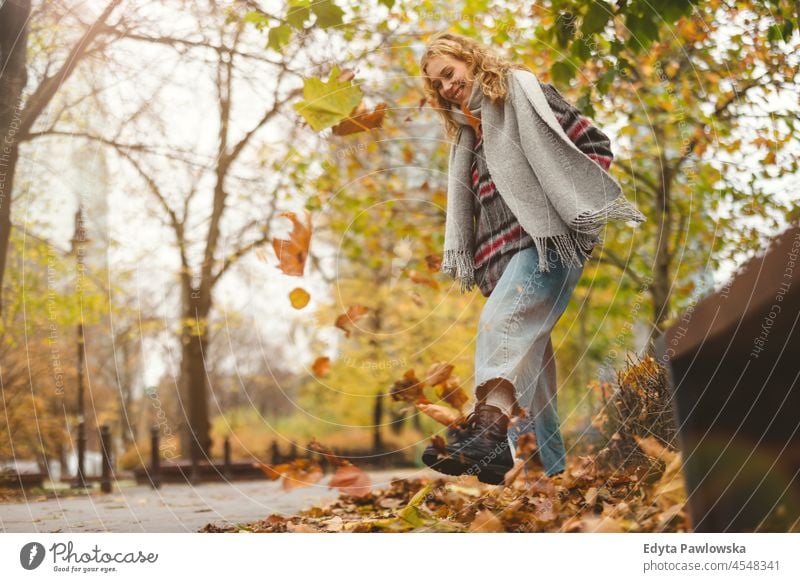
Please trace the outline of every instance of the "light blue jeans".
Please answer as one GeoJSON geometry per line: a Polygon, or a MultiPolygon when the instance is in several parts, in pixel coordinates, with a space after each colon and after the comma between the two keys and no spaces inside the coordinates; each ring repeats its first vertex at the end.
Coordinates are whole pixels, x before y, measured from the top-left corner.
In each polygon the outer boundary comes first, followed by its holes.
{"type": "Polygon", "coordinates": [[[561,433],[557,407],[556,366],[551,339],[551,331],[563,313],[582,274],[584,267],[564,266],[552,246],[547,248],[550,271],[545,272],[538,269],[538,252],[534,246],[516,252],[506,267],[500,279],[488,298],[480,315],[476,340],[475,363],[475,387],[480,387],[484,382],[496,378],[503,378],[513,384],[518,405],[529,414],[526,420],[515,422],[509,430],[510,442],[515,449],[520,434],[531,431],[535,433],[538,451],[547,476],[564,470],[566,463],[566,452],[561,433]]]}

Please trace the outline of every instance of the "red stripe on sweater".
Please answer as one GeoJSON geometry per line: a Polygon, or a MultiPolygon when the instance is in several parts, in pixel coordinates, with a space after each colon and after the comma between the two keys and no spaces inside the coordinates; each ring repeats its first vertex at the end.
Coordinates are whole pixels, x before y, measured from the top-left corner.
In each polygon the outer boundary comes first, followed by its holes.
{"type": "Polygon", "coordinates": [[[607,170],[609,169],[612,159],[610,157],[597,154],[585,154],[599,164],[602,167],[607,170]]]}
{"type": "Polygon", "coordinates": [[[482,199],[487,197],[492,194],[495,190],[495,186],[493,181],[488,181],[481,186],[479,190],[479,198],[482,199]]]}
{"type": "Polygon", "coordinates": [[[492,240],[488,241],[481,246],[476,253],[474,259],[475,263],[478,264],[482,263],[483,259],[489,256],[501,246],[507,242],[520,238],[522,234],[522,228],[520,224],[516,223],[505,233],[492,240]]]}
{"type": "Polygon", "coordinates": [[[589,120],[585,117],[581,116],[567,135],[574,143],[587,127],[589,124],[589,120]]]}

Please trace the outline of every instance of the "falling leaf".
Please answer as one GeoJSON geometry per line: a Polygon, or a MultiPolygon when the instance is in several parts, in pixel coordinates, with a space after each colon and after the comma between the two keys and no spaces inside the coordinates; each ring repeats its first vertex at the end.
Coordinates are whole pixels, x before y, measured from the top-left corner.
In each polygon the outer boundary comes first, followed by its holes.
{"type": "Polygon", "coordinates": [[[305,263],[309,248],[312,228],[310,214],[306,209],[305,213],[306,225],[301,224],[294,212],[284,212],[280,215],[286,217],[292,222],[293,227],[288,240],[273,238],[273,247],[279,261],[278,268],[288,275],[297,276],[303,275],[305,263]]]}
{"type": "Polygon", "coordinates": [[[258,467],[264,474],[269,480],[276,480],[282,476],[283,472],[288,468],[287,464],[274,465],[270,465],[259,462],[255,462],[254,465],[258,467]]]}
{"type": "Polygon", "coordinates": [[[431,385],[443,383],[449,378],[454,368],[454,365],[444,362],[434,362],[428,369],[426,373],[426,382],[431,385]]]}
{"type": "Polygon", "coordinates": [[[354,465],[350,464],[339,467],[329,482],[329,488],[337,488],[343,493],[357,497],[365,495],[369,493],[372,487],[370,478],[368,474],[354,465]]]}
{"type": "Polygon", "coordinates": [[[451,406],[462,412],[464,407],[470,398],[460,385],[460,379],[456,376],[452,376],[446,380],[444,384],[441,384],[436,387],[436,393],[438,397],[446,402],[451,406]]]}
{"type": "Polygon", "coordinates": [[[307,305],[310,299],[310,295],[303,288],[297,287],[292,290],[289,294],[290,301],[292,306],[296,309],[301,309],[307,305]]]}
{"type": "Polygon", "coordinates": [[[485,509],[478,512],[470,525],[469,531],[479,533],[491,533],[504,532],[505,530],[500,519],[495,516],[491,511],[485,509]]]}
{"type": "Polygon", "coordinates": [[[351,465],[350,461],[338,456],[329,448],[318,442],[316,438],[312,438],[307,447],[310,450],[321,454],[330,463],[334,466],[339,467],[351,465]]]}
{"type": "Polygon", "coordinates": [[[381,127],[388,106],[384,103],[378,104],[375,109],[371,112],[366,111],[366,107],[362,101],[350,114],[348,117],[332,128],[333,135],[343,136],[370,130],[381,127]]]}
{"type": "Polygon", "coordinates": [[[330,358],[326,356],[317,357],[311,367],[312,371],[315,376],[320,377],[325,376],[328,372],[330,368],[330,358]]]}
{"type": "Polygon", "coordinates": [[[320,466],[315,462],[308,459],[298,459],[287,464],[290,466],[283,472],[282,487],[284,491],[290,491],[298,488],[310,486],[321,480],[323,476],[323,472],[320,466]]]}
{"type": "Polygon", "coordinates": [[[420,402],[429,404],[429,400],[425,396],[423,390],[425,384],[416,378],[415,373],[413,369],[409,369],[404,374],[403,379],[395,382],[390,390],[390,395],[393,401],[403,401],[415,403],[420,402]]]}
{"type": "Polygon", "coordinates": [[[362,100],[363,95],[359,87],[351,83],[352,77],[349,72],[341,73],[338,66],[334,65],[329,76],[329,80],[325,82],[317,78],[309,78],[304,80],[303,94],[304,100],[294,104],[294,108],[309,124],[317,132],[337,124],[347,117],[362,100]]]}
{"type": "Polygon", "coordinates": [[[369,313],[369,308],[359,305],[354,305],[347,309],[346,313],[338,316],[335,322],[335,326],[344,331],[346,337],[350,337],[351,332],[350,328],[350,324],[362,318],[369,313]]]}
{"type": "Polygon", "coordinates": [[[343,69],[337,79],[340,82],[345,82],[350,81],[355,77],[355,72],[351,69],[343,69]]]}
{"type": "Polygon", "coordinates": [[[438,282],[414,270],[410,270],[408,274],[410,279],[415,283],[425,285],[433,289],[438,290],[439,286],[438,282]]]}
{"type": "Polygon", "coordinates": [[[462,418],[461,415],[449,408],[442,406],[433,404],[429,404],[417,402],[415,405],[418,410],[432,418],[438,422],[446,426],[453,426],[458,424],[462,418]]]}
{"type": "Polygon", "coordinates": [[[430,271],[437,272],[440,270],[442,262],[442,257],[438,254],[428,254],[425,258],[427,266],[430,271]]]}

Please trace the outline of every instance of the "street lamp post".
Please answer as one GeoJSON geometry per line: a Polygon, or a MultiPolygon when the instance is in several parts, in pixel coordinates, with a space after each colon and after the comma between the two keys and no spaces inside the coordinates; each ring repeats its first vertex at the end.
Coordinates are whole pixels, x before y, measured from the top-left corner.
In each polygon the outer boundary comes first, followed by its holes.
{"type": "MultiPolygon", "coordinates": [[[[87,487],[87,482],[85,472],[85,459],[87,438],[85,420],[84,397],[84,377],[85,353],[84,330],[81,313],[81,318],[78,324],[77,333],[77,424],[78,465],[75,486],[80,487],[87,487]]],[[[77,260],[77,292],[80,298],[83,293],[83,281],[84,273],[83,250],[85,245],[89,242],[87,237],[83,219],[82,205],[80,205],[75,215],[75,228],[72,242],[72,251],[75,255],[77,260]]]]}

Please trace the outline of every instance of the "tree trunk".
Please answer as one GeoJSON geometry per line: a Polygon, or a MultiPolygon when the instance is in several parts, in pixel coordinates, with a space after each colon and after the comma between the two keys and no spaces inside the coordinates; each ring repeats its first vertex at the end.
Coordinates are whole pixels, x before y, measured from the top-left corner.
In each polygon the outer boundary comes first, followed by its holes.
{"type": "Polygon", "coordinates": [[[184,304],[181,333],[182,351],[181,373],[180,377],[182,409],[184,417],[184,437],[181,443],[183,457],[190,458],[192,443],[196,441],[200,461],[210,454],[211,444],[208,399],[208,382],[207,371],[204,363],[208,355],[209,336],[207,325],[211,304],[209,291],[187,288],[183,292],[184,304]]]}
{"type": "Polygon", "coordinates": [[[204,356],[207,352],[208,340],[207,334],[193,335],[187,331],[182,334],[183,341],[181,374],[183,411],[186,416],[186,424],[185,437],[182,441],[181,446],[183,455],[188,458],[191,453],[192,440],[196,438],[200,459],[209,454],[211,446],[210,435],[210,423],[208,409],[208,385],[204,361],[204,356]]]}
{"type": "MultiPolygon", "coordinates": [[[[659,194],[656,200],[655,214],[658,222],[658,230],[652,283],[650,287],[650,292],[653,303],[653,321],[655,329],[651,330],[651,341],[654,334],[663,329],[665,320],[670,317],[670,292],[672,283],[670,272],[672,259],[670,245],[673,229],[671,207],[671,198],[672,174],[667,164],[667,160],[662,158],[662,170],[659,194]]],[[[664,143],[663,133],[658,129],[656,133],[659,143],[664,143]]]]}
{"type": "Polygon", "coordinates": [[[20,99],[27,80],[26,56],[28,36],[28,23],[31,7],[31,0],[7,0],[0,9],[0,140],[0,210],[0,313],[2,313],[2,290],[11,229],[11,207],[14,178],[18,158],[19,132],[21,121],[22,105],[20,99]]]}

